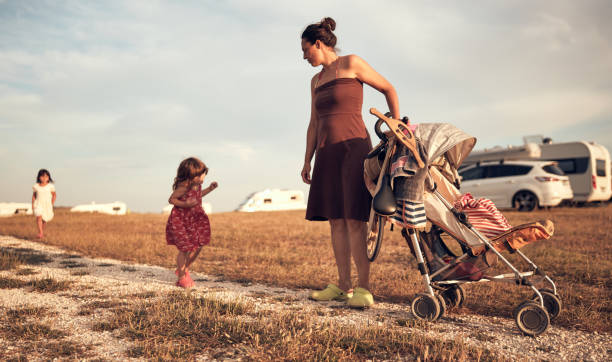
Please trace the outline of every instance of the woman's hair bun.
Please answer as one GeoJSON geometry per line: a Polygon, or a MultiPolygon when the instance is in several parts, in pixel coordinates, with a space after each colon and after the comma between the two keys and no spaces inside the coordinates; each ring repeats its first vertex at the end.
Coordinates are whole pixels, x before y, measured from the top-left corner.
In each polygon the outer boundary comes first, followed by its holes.
{"type": "Polygon", "coordinates": [[[330,17],[325,17],[321,22],[321,26],[324,27],[329,28],[330,31],[334,31],[336,26],[336,23],[334,19],[330,17]]]}
{"type": "Polygon", "coordinates": [[[336,27],[336,23],[333,19],[329,17],[325,17],[319,22],[314,23],[307,26],[303,32],[301,38],[313,44],[318,40],[324,44],[332,48],[335,48],[337,39],[333,31],[336,27]]]}

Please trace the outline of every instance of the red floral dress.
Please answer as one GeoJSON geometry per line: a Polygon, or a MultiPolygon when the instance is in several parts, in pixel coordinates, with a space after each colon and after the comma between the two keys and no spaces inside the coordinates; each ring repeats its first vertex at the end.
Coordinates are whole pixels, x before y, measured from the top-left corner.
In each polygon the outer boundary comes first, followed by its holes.
{"type": "MultiPolygon", "coordinates": [[[[166,227],[166,239],[168,245],[175,245],[181,252],[187,252],[196,250],[202,246],[209,244],[211,233],[209,218],[204,211],[200,202],[199,204],[190,208],[185,208],[174,206],[168,219],[166,227]]],[[[200,201],[202,197],[202,190],[200,185],[197,190],[191,189],[178,199],[184,201],[193,198],[200,201]]]]}

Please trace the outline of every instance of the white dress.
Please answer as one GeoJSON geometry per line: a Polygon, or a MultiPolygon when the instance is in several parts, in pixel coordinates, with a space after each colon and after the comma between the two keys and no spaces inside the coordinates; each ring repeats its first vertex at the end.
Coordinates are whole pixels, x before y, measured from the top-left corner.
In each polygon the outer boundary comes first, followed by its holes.
{"type": "Polygon", "coordinates": [[[52,193],[55,192],[55,188],[53,184],[49,182],[46,186],[42,186],[37,183],[33,185],[33,190],[36,194],[36,198],[34,202],[34,209],[33,211],[35,216],[42,216],[42,220],[46,222],[51,221],[54,215],[53,208],[52,197],[52,193]]]}

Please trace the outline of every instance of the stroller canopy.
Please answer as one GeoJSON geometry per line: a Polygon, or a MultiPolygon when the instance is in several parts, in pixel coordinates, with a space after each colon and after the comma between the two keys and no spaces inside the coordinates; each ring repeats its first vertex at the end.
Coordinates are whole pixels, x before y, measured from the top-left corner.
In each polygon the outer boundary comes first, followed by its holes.
{"type": "Polygon", "coordinates": [[[457,170],[473,148],[476,142],[476,138],[469,135],[453,125],[446,123],[419,123],[414,135],[420,139],[427,151],[428,158],[431,164],[441,156],[445,155],[450,164],[457,170]]]}

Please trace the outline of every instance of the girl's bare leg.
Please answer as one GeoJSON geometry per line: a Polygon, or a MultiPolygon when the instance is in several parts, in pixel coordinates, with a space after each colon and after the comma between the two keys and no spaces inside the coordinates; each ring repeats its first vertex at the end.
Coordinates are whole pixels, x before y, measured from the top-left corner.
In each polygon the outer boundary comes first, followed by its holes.
{"type": "Polygon", "coordinates": [[[178,279],[180,280],[185,277],[186,271],[186,265],[188,258],[188,253],[180,251],[179,250],[177,257],[177,261],[178,279]]]}
{"type": "Polygon", "coordinates": [[[188,255],[188,257],[185,267],[187,270],[190,266],[195,260],[199,255],[202,249],[202,247],[201,247],[196,250],[191,252],[188,255]]]}
{"type": "Polygon", "coordinates": [[[39,232],[37,236],[37,237],[42,239],[44,237],[43,230],[43,223],[42,216],[36,216],[37,224],[39,232]]]}
{"type": "Polygon", "coordinates": [[[348,292],[352,288],[351,277],[351,260],[350,262],[351,249],[348,236],[347,224],[345,219],[330,219],[331,236],[333,249],[339,276],[338,283],[338,287],[343,290],[348,292]]]}
{"type": "Polygon", "coordinates": [[[357,268],[358,276],[358,286],[365,289],[369,290],[370,261],[367,257],[367,245],[366,241],[367,233],[367,223],[356,220],[347,219],[346,222],[351,253],[357,268]]]}

